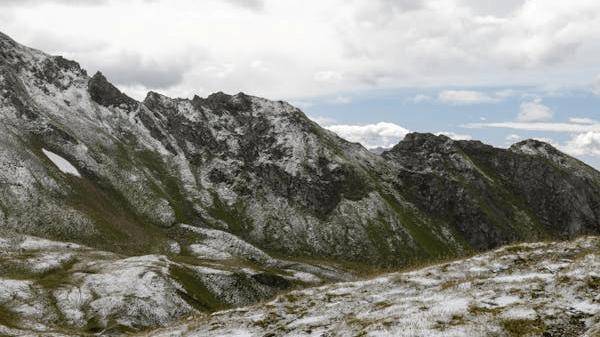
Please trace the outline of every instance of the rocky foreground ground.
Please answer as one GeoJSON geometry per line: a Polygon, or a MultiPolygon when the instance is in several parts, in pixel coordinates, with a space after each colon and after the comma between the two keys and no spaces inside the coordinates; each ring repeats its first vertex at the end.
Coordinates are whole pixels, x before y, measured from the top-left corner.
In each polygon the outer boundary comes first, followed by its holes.
{"type": "MultiPolygon", "coordinates": [[[[288,274],[274,274],[258,266],[241,268],[226,262],[207,261],[203,264],[190,264],[173,256],[153,255],[130,257],[95,250],[81,245],[46,240],[28,236],[0,238],[0,336],[115,336],[134,335],[147,337],[188,336],[522,336],[600,336],[600,237],[586,237],[569,242],[532,243],[509,246],[467,259],[444,263],[413,271],[393,273],[363,281],[341,282],[295,291],[285,290],[291,287],[322,283],[324,270],[300,271],[302,265],[288,265],[288,274]],[[281,294],[270,302],[264,302],[277,293],[281,294]],[[263,303],[247,306],[258,301],[263,303]]],[[[282,270],[284,261],[276,261],[282,270]]]]}
{"type": "Polygon", "coordinates": [[[410,272],[391,274],[365,281],[342,283],[288,293],[271,302],[249,307],[220,312],[140,336],[166,337],[176,336],[376,336],[564,336],[600,337],[600,237],[587,237],[570,242],[535,243],[510,246],[468,259],[437,265],[410,272]]]}

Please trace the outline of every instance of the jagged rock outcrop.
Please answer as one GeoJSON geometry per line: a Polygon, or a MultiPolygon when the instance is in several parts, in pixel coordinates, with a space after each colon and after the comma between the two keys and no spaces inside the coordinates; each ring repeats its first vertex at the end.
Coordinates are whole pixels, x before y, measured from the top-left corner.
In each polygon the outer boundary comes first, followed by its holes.
{"type": "Polygon", "coordinates": [[[106,107],[117,107],[129,110],[133,110],[137,107],[138,103],[133,99],[124,94],[108,81],[104,75],[100,72],[98,72],[88,81],[88,91],[91,99],[97,103],[106,107]]]}

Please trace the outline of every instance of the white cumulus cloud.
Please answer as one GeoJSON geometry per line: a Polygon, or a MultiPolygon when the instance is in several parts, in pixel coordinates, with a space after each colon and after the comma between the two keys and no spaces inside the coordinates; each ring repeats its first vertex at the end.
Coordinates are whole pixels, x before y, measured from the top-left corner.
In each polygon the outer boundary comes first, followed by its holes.
{"type": "Polygon", "coordinates": [[[569,121],[570,123],[579,124],[587,124],[585,125],[599,124],[600,122],[590,118],[583,118],[573,117],[575,118],[570,118],[569,121]]]}
{"type": "Polygon", "coordinates": [[[591,87],[592,92],[596,95],[600,95],[600,75],[597,75],[593,83],[592,84],[592,89],[591,87]]]}
{"type": "Polygon", "coordinates": [[[465,134],[460,134],[452,132],[445,131],[441,132],[435,133],[435,135],[443,135],[450,138],[454,140],[472,140],[473,138],[472,136],[465,134]]]}
{"type": "Polygon", "coordinates": [[[439,101],[447,104],[462,105],[489,103],[497,102],[498,99],[481,92],[476,91],[464,90],[446,90],[439,93],[438,97],[439,101]]]}
{"type": "Polygon", "coordinates": [[[483,128],[500,128],[520,130],[533,131],[559,132],[568,133],[580,133],[592,131],[600,131],[600,124],[591,124],[593,125],[570,123],[559,123],[537,122],[499,122],[495,123],[472,123],[463,125],[463,127],[476,129],[483,128]]]}
{"type": "Polygon", "coordinates": [[[519,141],[523,139],[523,137],[519,135],[515,134],[510,134],[506,136],[506,140],[509,142],[514,143],[519,141]]]}
{"type": "Polygon", "coordinates": [[[418,94],[413,97],[407,100],[414,103],[420,103],[430,101],[433,99],[430,96],[422,94],[418,94]]]}
{"type": "Polygon", "coordinates": [[[541,122],[551,120],[553,116],[553,111],[547,106],[542,103],[541,99],[537,98],[529,102],[525,102],[520,105],[520,111],[517,118],[518,122],[541,122]]]}
{"type": "Polygon", "coordinates": [[[566,144],[563,148],[564,151],[572,155],[577,156],[600,156],[600,132],[589,132],[576,135],[566,143],[566,144]]]}
{"type": "Polygon", "coordinates": [[[336,123],[336,120],[332,118],[323,116],[314,116],[308,115],[307,117],[318,124],[322,126],[325,126],[330,125],[336,123]]]}
{"type": "Polygon", "coordinates": [[[334,132],[341,137],[349,141],[360,143],[367,148],[375,148],[379,147],[388,148],[397,144],[410,131],[396,124],[387,122],[380,122],[375,124],[357,125],[330,125],[325,127],[334,132]]]}

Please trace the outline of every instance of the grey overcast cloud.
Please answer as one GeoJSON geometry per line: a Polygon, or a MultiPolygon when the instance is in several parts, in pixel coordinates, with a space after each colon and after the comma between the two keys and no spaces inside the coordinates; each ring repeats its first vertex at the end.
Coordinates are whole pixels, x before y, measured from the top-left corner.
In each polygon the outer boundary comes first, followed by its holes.
{"type": "Polygon", "coordinates": [[[294,98],[363,89],[420,86],[536,85],[554,87],[592,85],[595,76],[588,71],[596,66],[600,43],[600,5],[595,1],[447,0],[441,1],[376,0],[266,1],[255,0],[199,1],[129,0],[121,1],[58,1],[1,1],[3,30],[18,40],[55,53],[62,53],[78,59],[89,69],[101,69],[136,96],[144,96],[146,89],[160,89],[174,95],[219,91],[246,91],[271,97],[294,98]]]}
{"type": "Polygon", "coordinates": [[[217,91],[246,93],[276,99],[288,100],[304,109],[307,114],[344,137],[370,147],[394,145],[408,131],[429,131],[480,139],[501,147],[522,138],[541,138],[596,166],[600,166],[600,114],[597,109],[600,92],[600,2],[590,0],[561,1],[551,0],[344,0],[295,1],[281,0],[170,1],[162,0],[43,1],[29,0],[0,0],[0,22],[3,31],[22,43],[77,60],[91,72],[99,70],[131,96],[140,99],[150,90],[177,97],[204,96],[217,91]]]}

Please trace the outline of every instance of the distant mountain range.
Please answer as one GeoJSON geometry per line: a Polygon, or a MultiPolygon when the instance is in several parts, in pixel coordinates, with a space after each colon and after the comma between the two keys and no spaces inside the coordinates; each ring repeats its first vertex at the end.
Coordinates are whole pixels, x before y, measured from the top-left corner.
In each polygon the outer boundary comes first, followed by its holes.
{"type": "MultiPolygon", "coordinates": [[[[68,329],[93,331],[136,329],[159,325],[192,312],[209,311],[259,301],[287,289],[338,280],[349,280],[362,273],[460,256],[514,242],[567,238],[600,232],[600,172],[546,144],[535,140],[523,141],[503,150],[474,141],[456,141],[444,136],[412,133],[393,148],[377,154],[326,131],[288,103],[239,94],[214,93],[206,98],[170,98],[151,91],[141,103],[122,93],[99,72],[90,77],[78,63],[22,46],[0,33],[0,232],[11,249],[16,249],[8,263],[30,265],[37,254],[49,249],[46,244],[28,254],[16,256],[23,241],[46,239],[83,245],[85,259],[63,247],[59,254],[73,256],[38,273],[22,266],[10,269],[11,277],[20,270],[33,280],[60,271],[61,276],[39,286],[49,295],[45,305],[55,307],[56,321],[39,320],[39,329],[55,327],[59,320],[68,329]],[[98,294],[97,280],[89,298],[83,296],[80,309],[62,305],[57,292],[77,274],[86,272],[98,253],[113,270],[128,265],[118,262],[132,256],[155,256],[133,264],[156,272],[188,308],[170,316],[150,311],[146,302],[116,287],[120,300],[110,301],[110,289],[98,294]]],[[[27,327],[0,319],[10,335],[27,327]]],[[[72,289],[84,289],[85,280],[80,277],[72,289]]],[[[11,308],[0,300],[0,316],[11,308]]]]}
{"type": "Polygon", "coordinates": [[[372,153],[374,153],[378,155],[380,155],[389,150],[390,150],[390,148],[378,147],[369,149],[372,153]]]}

